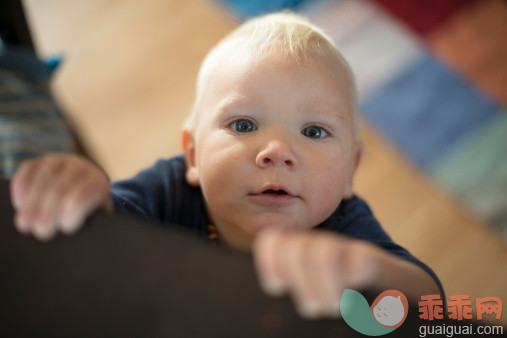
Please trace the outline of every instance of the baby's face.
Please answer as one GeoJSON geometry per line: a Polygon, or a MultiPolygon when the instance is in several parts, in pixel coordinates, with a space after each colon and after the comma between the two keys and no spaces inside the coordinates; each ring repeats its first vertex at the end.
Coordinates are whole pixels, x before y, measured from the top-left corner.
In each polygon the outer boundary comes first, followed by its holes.
{"type": "Polygon", "coordinates": [[[259,61],[246,57],[227,60],[222,63],[220,71],[214,71],[208,82],[204,91],[195,132],[185,144],[187,161],[190,165],[187,174],[189,183],[201,186],[210,218],[227,240],[245,243],[260,229],[267,227],[298,228],[308,228],[316,226],[331,215],[345,195],[350,195],[353,175],[360,153],[354,138],[352,108],[349,84],[343,70],[318,59],[311,69],[300,66],[294,61],[275,56],[259,61]]]}

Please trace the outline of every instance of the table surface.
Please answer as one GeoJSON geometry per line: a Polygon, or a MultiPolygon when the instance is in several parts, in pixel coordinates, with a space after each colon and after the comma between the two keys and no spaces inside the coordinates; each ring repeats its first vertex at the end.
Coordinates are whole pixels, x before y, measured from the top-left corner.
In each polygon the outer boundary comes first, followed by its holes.
{"type": "MultiPolygon", "coordinates": [[[[349,328],[342,319],[304,320],[298,317],[288,297],[275,299],[265,296],[259,288],[250,254],[227,249],[176,225],[162,224],[120,215],[97,214],[91,217],[79,233],[69,238],[61,235],[46,244],[17,233],[12,222],[14,213],[9,196],[8,181],[0,179],[0,313],[2,332],[8,336],[127,336],[259,337],[365,337],[349,328]]],[[[410,304],[407,320],[390,337],[416,337],[421,325],[473,325],[467,322],[437,321],[432,323],[420,320],[416,304],[410,304]]],[[[370,290],[363,293],[370,304],[379,292],[370,290]]]]}
{"type": "Polygon", "coordinates": [[[354,333],[342,320],[306,321],[298,318],[288,299],[272,299],[263,295],[257,283],[250,255],[218,246],[179,227],[163,227],[133,218],[100,214],[93,216],[76,236],[69,237],[59,236],[53,241],[43,243],[17,233],[12,223],[13,212],[8,195],[7,181],[0,181],[0,267],[1,275],[0,316],[7,332],[20,335],[94,336],[98,335],[181,336],[316,336],[339,335],[344,332],[349,336],[354,333]]]}
{"type": "MultiPolygon", "coordinates": [[[[314,321],[303,320],[297,316],[288,297],[277,299],[266,297],[259,288],[250,254],[230,250],[177,226],[159,224],[126,216],[98,214],[91,217],[79,233],[70,237],[60,236],[46,244],[16,233],[13,223],[13,210],[9,198],[8,181],[0,180],[0,290],[0,313],[2,332],[12,336],[127,336],[258,337],[364,337],[348,327],[344,321],[327,319],[314,321]]],[[[416,304],[411,304],[405,324],[389,335],[403,337],[416,336],[420,325],[432,324],[419,319],[416,304]]],[[[371,302],[377,293],[366,292],[365,297],[371,302]]],[[[434,324],[457,324],[447,321],[440,321],[434,324]]]]}

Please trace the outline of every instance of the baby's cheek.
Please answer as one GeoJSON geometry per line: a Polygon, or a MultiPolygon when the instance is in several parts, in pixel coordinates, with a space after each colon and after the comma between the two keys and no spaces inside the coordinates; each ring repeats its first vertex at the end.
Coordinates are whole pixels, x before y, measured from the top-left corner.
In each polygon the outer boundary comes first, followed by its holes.
{"type": "Polygon", "coordinates": [[[306,215],[306,222],[307,226],[311,224],[312,227],[322,223],[331,216],[338,206],[339,204],[334,197],[322,195],[316,200],[312,204],[310,213],[306,215]]]}
{"type": "Polygon", "coordinates": [[[345,184],[342,182],[340,177],[327,177],[327,178],[320,180],[320,189],[317,190],[314,204],[318,214],[329,217],[334,211],[338,206],[342,199],[345,188],[345,184]]]}
{"type": "Polygon", "coordinates": [[[228,150],[223,148],[217,149],[210,147],[213,150],[203,154],[200,167],[201,177],[201,187],[209,199],[219,198],[226,193],[229,187],[237,185],[239,180],[237,176],[241,171],[238,165],[239,161],[234,158],[228,150]]]}

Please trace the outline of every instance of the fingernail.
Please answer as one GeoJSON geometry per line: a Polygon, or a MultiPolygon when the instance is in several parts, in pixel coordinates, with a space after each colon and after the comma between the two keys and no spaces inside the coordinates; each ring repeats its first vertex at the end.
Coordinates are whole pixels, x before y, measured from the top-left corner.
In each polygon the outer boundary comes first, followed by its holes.
{"type": "Polygon", "coordinates": [[[29,230],[28,223],[27,225],[26,218],[23,214],[18,213],[15,215],[14,222],[18,230],[23,234],[27,234],[29,230]]]}
{"type": "Polygon", "coordinates": [[[15,210],[19,210],[21,207],[21,201],[19,197],[14,194],[12,201],[13,206],[15,210]]]}
{"type": "Polygon", "coordinates": [[[33,232],[37,239],[38,239],[45,242],[50,240],[54,235],[54,229],[49,226],[41,226],[40,224],[36,224],[33,230],[33,232]]]}
{"type": "Polygon", "coordinates": [[[274,278],[273,278],[265,280],[262,284],[262,287],[265,293],[271,296],[276,297],[282,296],[285,292],[285,288],[281,280],[274,278]]]}
{"type": "Polygon", "coordinates": [[[300,315],[304,318],[309,319],[314,319],[318,317],[320,308],[318,301],[314,299],[308,299],[303,301],[298,304],[298,311],[300,315]]]}
{"type": "Polygon", "coordinates": [[[34,223],[32,231],[35,236],[40,239],[41,238],[43,239],[47,236],[45,236],[49,231],[48,227],[43,223],[38,220],[34,223]]]}
{"type": "Polygon", "coordinates": [[[67,211],[63,211],[61,215],[62,215],[60,223],[60,227],[61,231],[65,234],[71,234],[76,227],[76,225],[77,221],[75,215],[72,214],[67,211]]]}

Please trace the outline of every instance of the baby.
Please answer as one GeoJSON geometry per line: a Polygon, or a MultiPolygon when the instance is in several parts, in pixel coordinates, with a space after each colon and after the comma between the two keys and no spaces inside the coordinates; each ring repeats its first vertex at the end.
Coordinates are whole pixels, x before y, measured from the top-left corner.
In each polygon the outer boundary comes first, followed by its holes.
{"type": "Polygon", "coordinates": [[[107,176],[91,162],[76,156],[53,154],[25,162],[12,178],[11,193],[16,212],[15,225],[22,234],[32,234],[40,240],[48,240],[58,232],[71,235],[80,228],[89,214],[100,208],[113,212],[128,212],[195,229],[233,248],[252,250],[259,281],[268,295],[290,294],[302,316],[311,318],[339,316],[340,297],[345,288],[397,289],[412,299],[441,292],[441,286],[433,271],[391,240],[378,223],[365,203],[352,193],[353,176],[361,158],[361,145],[357,128],[354,79],[349,66],[328,36],[296,14],[278,13],[253,19],[240,26],[216,46],[205,59],[199,73],[194,107],[183,128],[184,155],[163,160],[129,180],[109,184],[107,176]]]}

